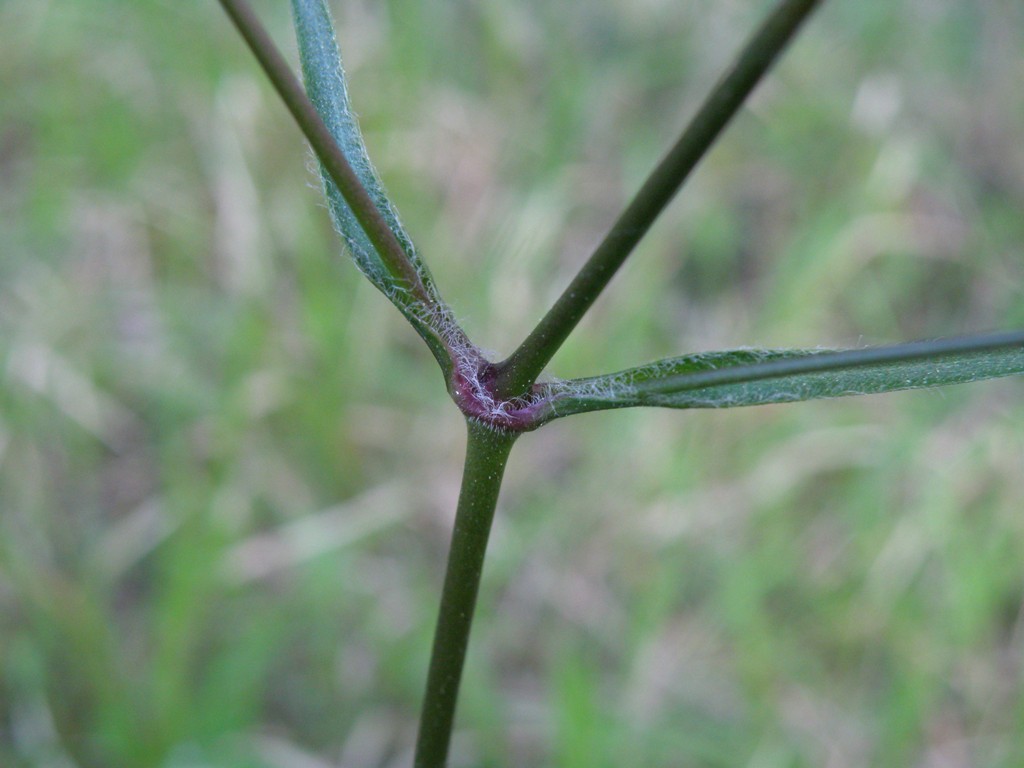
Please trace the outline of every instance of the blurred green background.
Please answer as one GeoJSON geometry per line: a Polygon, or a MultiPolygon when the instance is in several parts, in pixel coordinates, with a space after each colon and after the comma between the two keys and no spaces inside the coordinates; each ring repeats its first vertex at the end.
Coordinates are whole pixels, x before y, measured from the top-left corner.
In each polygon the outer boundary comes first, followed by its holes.
{"type": "MultiPolygon", "coordinates": [[[[395,312],[338,252],[304,144],[215,2],[0,1],[0,766],[353,768],[408,765],[461,466],[464,430],[428,352],[395,312]]],[[[1012,379],[946,390],[720,412],[625,411],[569,419],[519,440],[498,510],[459,713],[452,766],[919,766],[933,768],[1024,765],[1024,382],[1012,379]]],[[[745,110],[552,366],[558,376],[590,375],[684,352],[739,346],[853,345],[1024,326],[1024,6],[1017,0],[831,0],[745,110]]],[[[763,0],[527,0],[348,0],[334,3],[355,106],[381,174],[440,286],[475,339],[500,356],[510,351],[566,283],[767,7],[763,0]]],[[[287,2],[255,4],[294,62],[287,2]]]]}

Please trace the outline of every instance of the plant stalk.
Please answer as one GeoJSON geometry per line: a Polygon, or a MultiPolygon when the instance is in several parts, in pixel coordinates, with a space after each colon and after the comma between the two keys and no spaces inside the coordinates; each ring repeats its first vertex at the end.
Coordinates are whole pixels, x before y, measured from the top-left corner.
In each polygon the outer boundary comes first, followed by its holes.
{"type": "Polygon", "coordinates": [[[389,272],[406,283],[413,295],[428,307],[435,303],[423,285],[419,275],[398,240],[385,221],[284,58],[246,0],[219,0],[222,6],[252,51],[326,170],[336,185],[389,272]]]}
{"type": "Polygon", "coordinates": [[[510,357],[496,366],[495,391],[501,397],[513,397],[526,392],[670,201],[808,16],[823,0],[783,0],[744,46],[731,67],[714,88],[676,143],[651,174],[587,262],[541,321],[510,357]]]}
{"type": "Polygon", "coordinates": [[[453,725],[458,693],[489,533],[508,456],[517,434],[501,431],[467,418],[468,436],[463,477],[452,538],[421,715],[414,764],[416,768],[442,768],[446,763],[453,725]]]}

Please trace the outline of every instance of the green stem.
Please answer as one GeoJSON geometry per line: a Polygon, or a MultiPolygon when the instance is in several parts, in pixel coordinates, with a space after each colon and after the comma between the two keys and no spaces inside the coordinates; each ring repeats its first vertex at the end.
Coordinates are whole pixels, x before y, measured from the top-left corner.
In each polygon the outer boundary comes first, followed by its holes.
{"type": "Polygon", "coordinates": [[[545,316],[514,353],[496,367],[495,385],[498,396],[512,397],[526,392],[632,251],[774,62],[806,18],[823,0],[783,0],[746,44],[733,64],[713,90],[674,146],[655,169],[588,261],[545,316]]]}
{"type": "Polygon", "coordinates": [[[292,71],[249,5],[245,0],[219,0],[222,6],[252,51],[338,189],[390,273],[407,284],[411,292],[428,307],[435,303],[423,285],[419,275],[396,237],[387,224],[292,71]]]}
{"type": "Polygon", "coordinates": [[[472,419],[467,419],[468,437],[462,485],[459,498],[421,716],[414,765],[418,768],[439,768],[445,765],[451,736],[458,693],[490,528],[508,455],[517,435],[497,430],[472,419]]]}

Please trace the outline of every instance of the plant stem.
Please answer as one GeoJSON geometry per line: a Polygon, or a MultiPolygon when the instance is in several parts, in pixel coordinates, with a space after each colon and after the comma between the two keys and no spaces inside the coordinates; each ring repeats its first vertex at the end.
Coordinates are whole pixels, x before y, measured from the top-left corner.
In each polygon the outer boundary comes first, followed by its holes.
{"type": "Polygon", "coordinates": [[[435,303],[423,285],[419,275],[395,235],[390,229],[284,58],[248,4],[245,0],[219,0],[222,6],[252,51],[338,189],[386,267],[393,276],[406,282],[411,292],[428,307],[435,303]]]}
{"type": "Polygon", "coordinates": [[[496,366],[495,385],[497,395],[505,397],[520,395],[529,388],[690,174],[811,12],[822,0],[783,0],[746,44],[731,67],[717,84],[674,146],[655,169],[587,262],[542,320],[510,357],[496,366]]]}
{"type": "Polygon", "coordinates": [[[508,456],[517,434],[498,430],[467,418],[468,436],[463,477],[448,561],[419,727],[414,764],[417,768],[440,768],[446,764],[458,693],[490,528],[508,456]]]}

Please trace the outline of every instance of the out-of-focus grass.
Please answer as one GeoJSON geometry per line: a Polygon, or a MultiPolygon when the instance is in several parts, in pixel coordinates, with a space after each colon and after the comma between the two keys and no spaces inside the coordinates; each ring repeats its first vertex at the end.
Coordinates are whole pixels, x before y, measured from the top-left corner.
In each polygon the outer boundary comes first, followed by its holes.
{"type": "MultiPolygon", "coordinates": [[[[420,342],[338,253],[298,136],[214,3],[6,0],[0,13],[0,766],[400,766],[408,761],[462,457],[461,424],[420,342]]],[[[453,765],[664,766],[1016,766],[1024,753],[1024,388],[1013,379],[959,389],[716,413],[619,412],[568,420],[519,441],[496,523],[462,698],[453,765]]],[[[552,367],[558,375],[586,375],[680,352],[740,345],[854,345],[1024,324],[1024,101],[1024,9],[1016,2],[833,0],[763,87],[552,367]]],[[[767,2],[444,3],[394,0],[335,4],[355,105],[384,179],[447,296],[480,343],[506,353],[546,307],[684,121],[767,2]]],[[[258,5],[290,51],[286,3],[258,5]]]]}

